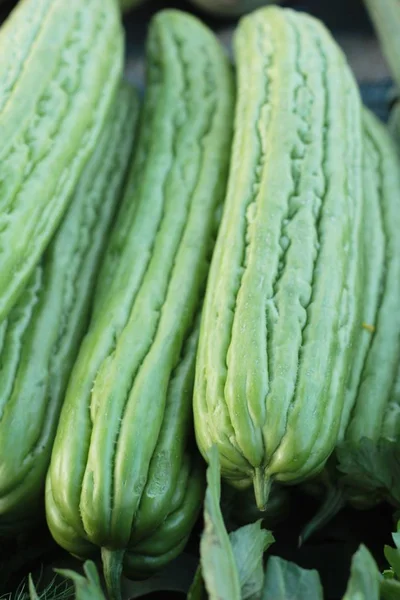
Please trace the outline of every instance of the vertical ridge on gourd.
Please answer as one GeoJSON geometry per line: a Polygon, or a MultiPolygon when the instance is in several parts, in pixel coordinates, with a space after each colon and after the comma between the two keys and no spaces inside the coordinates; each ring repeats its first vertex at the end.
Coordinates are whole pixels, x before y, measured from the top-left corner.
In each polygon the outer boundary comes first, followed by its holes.
{"type": "MultiPolygon", "coordinates": [[[[398,233],[400,226],[399,200],[400,180],[400,159],[396,147],[387,130],[368,110],[364,111],[364,127],[366,139],[366,145],[371,157],[371,176],[375,178],[375,185],[379,198],[384,246],[384,253],[378,305],[375,320],[372,324],[374,329],[359,382],[356,401],[352,410],[342,442],[338,447],[339,470],[346,473],[350,457],[357,455],[363,446],[365,450],[365,458],[379,452],[381,440],[394,441],[400,438],[400,387],[399,383],[400,345],[400,317],[398,309],[398,299],[400,295],[400,240],[398,233]]],[[[391,490],[385,489],[385,485],[381,485],[381,473],[371,472],[369,478],[379,483],[383,496],[391,494],[391,490]]],[[[367,498],[369,492],[365,491],[364,503],[370,504],[367,498]]],[[[362,498],[363,494],[360,490],[356,492],[358,498],[362,498]]],[[[375,252],[379,252],[379,245],[375,244],[375,252]]],[[[378,499],[371,496],[373,505],[378,499]]],[[[376,216],[373,227],[378,227],[376,216]]]]}
{"type": "Polygon", "coordinates": [[[361,104],[357,88],[341,52],[321,23],[309,16],[270,6],[242,19],[236,32],[235,51],[238,74],[238,97],[230,175],[223,217],[209,274],[197,358],[194,403],[196,438],[204,457],[212,444],[217,445],[221,459],[222,475],[236,485],[255,483],[258,506],[265,506],[271,479],[291,482],[300,481],[320,470],[333,450],[338,435],[352,348],[357,341],[360,325],[360,295],[363,263],[360,259],[362,187],[361,170],[361,104]]]}
{"type": "Polygon", "coordinates": [[[400,2],[397,0],[364,0],[366,6],[381,44],[383,52],[396,82],[400,89],[400,38],[399,34],[400,28],[400,2]]]}
{"type": "MultiPolygon", "coordinates": [[[[371,341],[358,385],[357,399],[352,411],[346,430],[345,438],[354,442],[365,436],[374,439],[381,426],[381,419],[390,394],[397,367],[400,361],[400,317],[397,297],[400,293],[400,242],[397,234],[400,224],[399,205],[400,163],[395,147],[384,128],[366,108],[364,114],[365,145],[371,156],[370,163],[379,196],[380,218],[382,231],[380,243],[375,243],[373,255],[371,250],[371,257],[373,261],[378,254],[382,254],[380,274],[378,281],[378,301],[374,319],[371,323],[375,330],[373,334],[369,336],[371,341]]],[[[380,226],[377,214],[366,215],[374,220],[375,229],[380,226]]]]}
{"type": "Polygon", "coordinates": [[[327,471],[321,481],[325,497],[317,513],[303,530],[302,539],[306,539],[332,519],[342,507],[349,503],[361,509],[371,508],[385,498],[400,506],[400,496],[395,476],[386,477],[385,470],[395,468],[398,442],[400,435],[400,319],[398,308],[398,299],[400,295],[400,240],[398,234],[400,226],[400,158],[387,130],[367,108],[363,113],[364,160],[364,249],[365,271],[363,301],[363,312],[364,330],[355,354],[347,395],[347,405],[342,416],[341,430],[332,466],[334,470],[327,471]]]}
{"type": "Polygon", "coordinates": [[[357,396],[363,396],[364,388],[368,388],[368,394],[371,398],[376,394],[381,395],[381,390],[374,388],[368,384],[370,370],[375,368],[374,363],[374,358],[370,359],[370,352],[374,357],[374,334],[382,304],[385,300],[387,277],[386,265],[387,261],[387,253],[391,254],[391,248],[387,246],[392,242],[386,239],[387,224],[385,222],[385,205],[387,201],[382,192],[385,184],[382,169],[382,160],[381,151],[375,137],[370,133],[374,126],[372,114],[364,107],[363,114],[363,244],[364,267],[363,294],[359,296],[362,302],[362,328],[358,343],[354,348],[350,376],[348,380],[339,436],[339,441],[345,437],[357,400],[362,403],[357,396]]]}
{"type": "Polygon", "coordinates": [[[124,571],[128,576],[150,571],[180,552],[200,511],[204,487],[203,468],[191,446],[193,380],[201,304],[217,225],[217,215],[224,197],[229,161],[234,99],[233,71],[215,36],[195,18],[173,10],[159,12],[151,22],[147,44],[147,83],[137,147],[125,196],[109,241],[97,283],[91,324],[82,344],[67,389],[46,484],[46,509],[49,528],[59,544],[74,554],[82,556],[124,550],[124,571]],[[164,541],[161,534],[170,523],[178,542],[169,547],[172,531],[164,541]],[[146,543],[152,539],[163,545],[158,548],[146,543]]]}
{"type": "Polygon", "coordinates": [[[40,505],[62,400],[77,350],[85,329],[96,273],[117,203],[122,193],[131,152],[138,111],[138,101],[133,89],[124,84],[119,89],[116,100],[111,108],[95,149],[84,168],[64,219],[19,300],[0,326],[0,353],[2,368],[0,374],[0,534],[12,534],[24,527],[29,519],[37,518],[37,510],[40,505]]]}
{"type": "Polygon", "coordinates": [[[0,53],[2,60],[0,79],[0,251],[2,266],[0,280],[0,321],[5,318],[26,284],[66,210],[83,167],[96,143],[115,93],[122,70],[123,56],[123,34],[116,0],[70,0],[21,0],[0,29],[0,53]]]}

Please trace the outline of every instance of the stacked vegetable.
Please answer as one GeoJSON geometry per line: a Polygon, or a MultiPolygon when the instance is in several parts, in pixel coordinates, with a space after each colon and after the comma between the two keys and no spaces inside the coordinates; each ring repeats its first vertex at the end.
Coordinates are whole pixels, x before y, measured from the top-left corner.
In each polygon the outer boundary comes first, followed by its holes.
{"type": "MultiPolygon", "coordinates": [[[[271,525],[288,510],[291,486],[317,487],[327,498],[304,532],[304,539],[347,502],[361,509],[386,500],[399,508],[400,362],[400,155],[388,129],[363,107],[358,88],[343,54],[322,23],[308,15],[276,7],[262,8],[243,18],[236,29],[234,48],[236,73],[212,32],[190,14],[172,10],[160,11],[152,20],[147,39],[147,83],[142,108],[134,90],[123,81],[123,30],[116,0],[21,0],[0,31],[0,129],[1,243],[3,259],[0,280],[0,537],[27,531],[43,515],[56,542],[74,556],[101,562],[110,596],[119,598],[121,574],[137,580],[151,576],[183,551],[204,504],[205,529],[201,544],[201,562],[206,589],[212,598],[259,597],[264,584],[263,553],[274,540],[257,519],[265,512],[271,525]],[[220,480],[237,491],[232,500],[246,525],[229,537],[219,508],[220,480]],[[242,564],[248,542],[255,539],[254,572],[247,574],[242,564]]],[[[384,0],[376,14],[390,57],[393,48],[384,24],[400,17],[398,0],[384,0]]],[[[280,566],[270,561],[264,583],[271,593],[280,566]]],[[[378,597],[383,579],[372,565],[378,597]]],[[[374,563],[365,548],[356,560],[374,563]]],[[[200,570],[193,589],[203,587],[200,570]]]]}

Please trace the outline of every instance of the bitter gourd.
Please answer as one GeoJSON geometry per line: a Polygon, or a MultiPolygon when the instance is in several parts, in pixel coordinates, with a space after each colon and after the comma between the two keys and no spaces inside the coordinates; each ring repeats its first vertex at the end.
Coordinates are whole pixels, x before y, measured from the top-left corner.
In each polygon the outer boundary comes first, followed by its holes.
{"type": "Polygon", "coordinates": [[[356,402],[348,403],[342,416],[342,430],[339,436],[338,445],[330,467],[321,479],[322,486],[325,490],[325,499],[316,515],[303,531],[302,538],[305,539],[331,519],[347,502],[358,508],[369,508],[385,498],[400,505],[400,492],[395,474],[400,467],[396,466],[400,433],[400,315],[398,309],[398,298],[400,294],[400,240],[398,233],[400,225],[399,202],[400,178],[400,160],[387,129],[365,108],[363,115],[364,137],[364,247],[366,268],[364,281],[363,306],[364,333],[355,350],[351,380],[356,383],[356,402]]]}
{"type": "Polygon", "coordinates": [[[267,7],[241,19],[235,38],[235,51],[238,74],[238,99],[230,174],[224,212],[208,279],[197,360],[194,399],[196,437],[204,458],[213,443],[219,448],[223,476],[239,487],[254,484],[258,507],[264,507],[272,479],[296,483],[321,470],[336,444],[353,346],[361,329],[360,298],[363,266],[360,257],[362,210],[362,141],[361,104],[357,87],[342,54],[323,25],[311,17],[276,7],[267,7]]]}
{"type": "Polygon", "coordinates": [[[148,573],[176,555],[185,543],[200,510],[205,479],[189,447],[192,428],[192,395],[201,303],[219,214],[225,193],[233,119],[234,91],[232,68],[213,34],[195,18],[178,11],[160,11],[151,22],[147,46],[147,86],[136,155],[123,204],[119,213],[99,276],[91,323],[74,366],[60,420],[47,479],[46,503],[48,524],[57,543],[80,557],[101,551],[107,575],[123,560],[125,574],[136,577],[148,573]]]}
{"type": "Polygon", "coordinates": [[[0,511],[0,533],[12,533],[26,527],[26,520],[38,518],[37,508],[43,507],[43,491],[59,414],[66,386],[79,344],[84,333],[96,272],[117,202],[121,194],[130,157],[139,102],[131,87],[123,85],[118,93],[95,149],[84,169],[65,217],[39,265],[17,303],[0,326],[0,511]]]}
{"type": "MultiPolygon", "coordinates": [[[[368,331],[370,342],[358,386],[357,398],[349,420],[344,438],[356,444],[363,436],[374,440],[380,430],[385,407],[390,397],[396,372],[400,359],[400,314],[398,310],[398,294],[400,297],[400,239],[398,235],[400,224],[399,201],[400,179],[400,161],[394,144],[384,127],[366,108],[363,115],[365,143],[364,147],[369,156],[366,171],[366,188],[369,182],[369,196],[373,193],[378,197],[379,215],[375,209],[365,217],[370,221],[368,228],[372,236],[372,226],[376,232],[374,242],[371,246],[368,268],[373,267],[379,274],[378,281],[371,281],[378,289],[372,293],[378,295],[378,300],[374,315],[368,318],[368,325],[372,326],[372,330],[368,331]]],[[[368,199],[368,190],[366,190],[366,203],[368,199]]]]}
{"type": "MultiPolygon", "coordinates": [[[[374,328],[359,384],[357,399],[352,411],[343,442],[338,449],[339,470],[344,474],[342,483],[350,502],[358,506],[368,507],[385,497],[400,505],[400,492],[397,488],[397,478],[386,471],[394,470],[398,452],[397,447],[400,436],[400,315],[398,309],[398,298],[400,294],[400,240],[398,233],[400,226],[399,198],[400,182],[400,159],[396,146],[385,127],[369,112],[365,109],[364,122],[366,145],[370,154],[371,171],[375,177],[375,184],[380,201],[381,219],[374,218],[374,228],[381,228],[384,244],[383,268],[379,288],[379,302],[375,317],[371,323],[374,328]]],[[[379,251],[379,245],[375,244],[374,255],[379,251]]]]}
{"type": "MultiPolygon", "coordinates": [[[[263,5],[270,4],[274,1],[272,0],[199,0],[189,0],[195,5],[208,12],[221,16],[225,16],[236,17],[252,11],[263,5]]],[[[275,3],[279,3],[279,0],[276,0],[275,3]]]]}
{"type": "Polygon", "coordinates": [[[21,0],[0,29],[0,52],[2,65],[0,75],[0,249],[1,261],[0,286],[0,322],[5,318],[24,288],[64,214],[83,167],[98,138],[117,87],[123,64],[123,34],[116,0],[21,0]]]}

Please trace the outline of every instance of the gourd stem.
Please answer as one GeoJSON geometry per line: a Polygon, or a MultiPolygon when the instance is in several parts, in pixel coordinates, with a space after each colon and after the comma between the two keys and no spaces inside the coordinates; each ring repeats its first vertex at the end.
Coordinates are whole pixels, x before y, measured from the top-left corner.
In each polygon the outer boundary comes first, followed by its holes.
{"type": "Polygon", "coordinates": [[[110,600],[121,600],[121,581],[123,562],[125,551],[125,549],[119,550],[112,550],[102,547],[101,552],[103,567],[103,571],[108,593],[110,600]]]}
{"type": "Polygon", "coordinates": [[[260,467],[255,469],[253,483],[257,508],[261,511],[265,511],[267,507],[269,497],[272,483],[270,478],[266,476],[265,469],[260,467]]]}
{"type": "Polygon", "coordinates": [[[299,537],[298,547],[299,547],[315,533],[332,520],[336,515],[346,504],[346,500],[344,492],[341,487],[334,486],[330,486],[327,490],[324,501],[315,515],[311,520],[303,529],[299,537]]]}

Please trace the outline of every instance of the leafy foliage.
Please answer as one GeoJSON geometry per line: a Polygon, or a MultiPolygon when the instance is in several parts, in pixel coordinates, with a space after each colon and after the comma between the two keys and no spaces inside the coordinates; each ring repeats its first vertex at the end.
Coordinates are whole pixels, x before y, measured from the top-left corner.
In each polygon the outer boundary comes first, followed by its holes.
{"type": "Polygon", "coordinates": [[[400,507],[400,444],[384,438],[375,441],[364,437],[356,446],[348,442],[343,444],[337,448],[338,468],[343,475],[342,482],[349,490],[357,490],[357,496],[364,495],[370,505],[385,498],[400,507]]]}
{"type": "Polygon", "coordinates": [[[268,561],[263,590],[262,600],[323,600],[323,591],[319,575],[317,571],[304,569],[291,562],[285,560],[276,556],[272,556],[268,561]]]}
{"type": "Polygon", "coordinates": [[[365,546],[362,544],[352,559],[351,575],[345,595],[343,600],[379,600],[380,596],[380,584],[381,576],[373,557],[365,546]]]}

